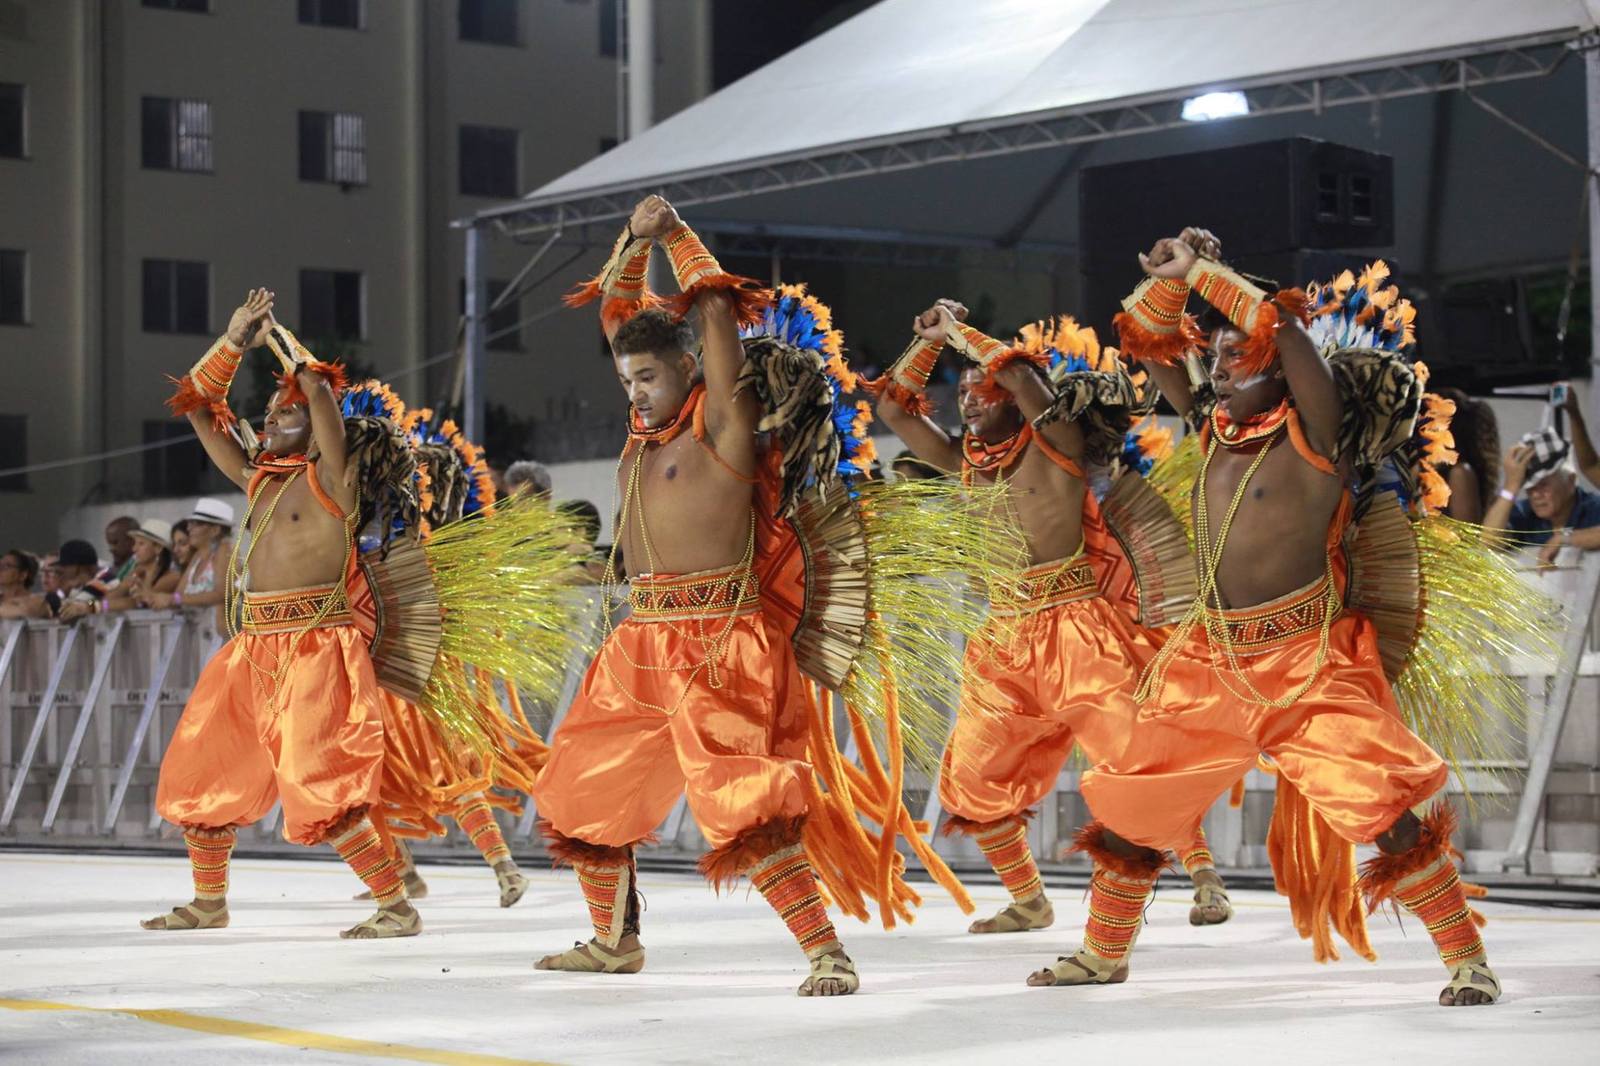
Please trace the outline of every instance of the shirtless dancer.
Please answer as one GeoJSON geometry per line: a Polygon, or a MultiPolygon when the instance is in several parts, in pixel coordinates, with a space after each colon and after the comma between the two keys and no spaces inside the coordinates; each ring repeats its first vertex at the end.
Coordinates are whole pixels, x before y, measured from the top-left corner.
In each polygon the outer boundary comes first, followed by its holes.
{"type": "Polygon", "coordinates": [[[699,308],[703,349],[698,368],[689,327],[665,310],[643,310],[622,321],[601,307],[619,381],[630,399],[630,439],[619,467],[618,543],[629,572],[632,614],[606,638],[553,742],[551,755],[532,792],[553,857],[574,867],[592,918],[595,937],[571,950],[539,960],[538,969],[633,974],[644,968],[632,848],[656,829],[681,793],[712,848],[700,866],[716,879],[745,874],[785,921],[809,959],[811,973],[798,990],[803,997],[854,993],[859,979],[829,919],[798,833],[808,808],[804,685],[789,637],[759,608],[753,483],[758,469],[758,400],[734,389],[745,357],[738,333],[735,302],[747,296],[660,196],[639,203],[612,260],[624,282],[641,292],[651,241],[665,245],[683,294],[699,308]]]}
{"type": "Polygon", "coordinates": [[[237,827],[257,821],[281,798],[286,839],[311,847],[328,840],[371,890],[379,908],[373,917],[341,933],[347,939],[415,936],[422,924],[366,810],[377,802],[385,747],[379,690],[365,639],[353,624],[344,585],[352,563],[358,510],[357,490],[346,483],[346,428],[335,393],[336,368],[315,361],[272,316],[273,293],[257,288],[233,315],[226,333],[180,384],[171,406],[187,415],[213,464],[250,498],[247,551],[235,553],[235,570],[247,576],[241,631],[209,661],[198,680],[163,761],[156,801],[163,818],[182,826],[193,869],[195,896],[191,902],[140,924],[153,931],[226,927],[227,872],[237,827]],[[286,370],[268,408],[261,452],[253,462],[230,430],[227,391],[245,350],[269,343],[286,370]]]}
{"type": "Polygon", "coordinates": [[[1452,978],[1437,1000],[1444,1006],[1490,1004],[1500,996],[1449,851],[1453,816],[1442,802],[1421,820],[1413,811],[1443,788],[1448,772],[1441,758],[1405,726],[1384,673],[1372,621],[1343,606],[1343,534],[1350,519],[1349,458],[1337,455],[1343,401],[1331,368],[1308,337],[1296,312],[1305,294],[1287,290],[1270,296],[1216,260],[1221,246],[1207,230],[1191,229],[1139,256],[1148,277],[1127,300],[1119,320],[1125,352],[1144,361],[1167,397],[1185,415],[1194,405],[1186,370],[1177,362],[1184,305],[1191,288],[1228,318],[1209,338],[1210,378],[1217,400],[1202,436],[1206,457],[1194,489],[1193,510],[1200,597],[1143,682],[1149,700],[1129,745],[1086,774],[1082,791],[1097,821],[1080,834],[1080,847],[1096,861],[1088,922],[1081,950],[1028,977],[1031,985],[1103,985],[1127,980],[1129,955],[1166,848],[1187,839],[1212,799],[1266,754],[1314,811],[1343,839],[1378,845],[1380,856],[1366,865],[1360,881],[1371,905],[1392,898],[1423,920],[1452,978]]]}
{"type": "MultiPolygon", "coordinates": [[[[940,774],[940,801],[949,814],[944,830],[972,835],[1014,900],[994,916],[972,923],[971,933],[1018,932],[1049,927],[1055,917],[1026,838],[1031,809],[1049,794],[1075,742],[1094,760],[1121,747],[1137,715],[1132,692],[1161,640],[1103,597],[1085,551],[1085,523],[1099,527],[1098,510],[1084,478],[1086,437],[1078,421],[1054,420],[1035,430],[1034,421],[1050,407],[1054,395],[1035,363],[1001,357],[1007,347],[964,324],[965,307],[942,300],[914,320],[915,342],[889,375],[898,387],[888,387],[876,413],[920,459],[940,469],[988,483],[1003,479],[1028,547],[1031,564],[1016,590],[992,590],[992,617],[984,637],[969,645],[961,706],[940,774]],[[939,349],[947,343],[973,361],[961,373],[958,392],[965,433],[954,441],[924,413],[914,413],[939,349]]],[[[1194,924],[1218,924],[1232,915],[1225,888],[1197,831],[1183,853],[1195,884],[1194,924]]]]}

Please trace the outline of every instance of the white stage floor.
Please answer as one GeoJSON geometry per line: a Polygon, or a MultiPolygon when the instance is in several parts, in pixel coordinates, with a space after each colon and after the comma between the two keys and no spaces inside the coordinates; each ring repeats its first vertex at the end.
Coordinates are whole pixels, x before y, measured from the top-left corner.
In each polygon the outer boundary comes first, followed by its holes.
{"type": "MultiPolygon", "coordinates": [[[[1373,920],[1380,962],[1316,965],[1289,925],[1287,908],[1269,892],[1235,892],[1236,918],[1223,927],[1192,929],[1182,879],[1165,879],[1125,986],[1072,990],[1025,988],[1025,973],[1075,945],[1085,912],[1080,890],[1056,889],[1057,929],[1024,935],[971,937],[954,905],[936,897],[913,927],[888,932],[849,921],[840,928],[863,976],[862,993],[844,1000],[804,1000],[792,994],[804,971],[798,950],[759,896],[742,891],[721,900],[691,876],[645,873],[647,971],[637,976],[605,977],[534,972],[531,960],[587,936],[586,916],[572,874],[541,871],[518,907],[502,912],[487,868],[424,866],[433,893],[421,905],[427,929],[418,939],[340,942],[335,933],[367,913],[347,897],[360,886],[342,865],[316,861],[240,860],[234,864],[229,929],[165,934],[141,931],[136,922],[188,897],[188,864],[177,858],[0,852],[0,1063],[348,1063],[381,1058],[472,1066],[493,1063],[806,1063],[1147,1062],[1293,1063],[1411,1062],[1504,1064],[1589,1061],[1600,1037],[1600,912],[1487,903],[1489,950],[1508,991],[1498,1006],[1447,1010],[1431,1004],[1445,976],[1419,924],[1373,920]]],[[[984,913],[1000,906],[998,887],[977,889],[984,913]]]]}

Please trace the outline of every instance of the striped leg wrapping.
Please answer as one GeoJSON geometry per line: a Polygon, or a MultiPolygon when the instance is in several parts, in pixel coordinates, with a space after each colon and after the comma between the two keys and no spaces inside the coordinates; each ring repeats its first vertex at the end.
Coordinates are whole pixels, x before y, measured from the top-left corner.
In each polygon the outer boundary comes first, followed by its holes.
{"type": "Polygon", "coordinates": [[[1016,902],[1026,902],[1042,894],[1043,888],[1038,867],[1027,841],[1027,826],[1023,821],[1008,821],[977,836],[977,842],[986,859],[1016,902]]]}
{"type": "Polygon", "coordinates": [[[752,883],[779,915],[808,957],[814,957],[842,948],[834,927],[827,914],[810,864],[801,847],[796,845],[777,850],[749,873],[752,883]]]}
{"type": "Polygon", "coordinates": [[[628,864],[594,864],[574,860],[573,867],[577,874],[582,892],[589,909],[596,940],[606,947],[616,948],[625,933],[628,904],[630,896],[632,870],[628,864]]]}
{"type": "Polygon", "coordinates": [[[1156,879],[1153,875],[1147,880],[1137,880],[1097,867],[1090,884],[1089,914],[1084,933],[1084,948],[1092,954],[1108,960],[1121,960],[1131,949],[1143,920],[1143,913],[1152,893],[1156,879]]]}
{"type": "Polygon", "coordinates": [[[489,804],[481,797],[463,807],[457,816],[457,821],[487,862],[492,865],[511,859],[511,854],[489,804]]]}
{"type": "Polygon", "coordinates": [[[406,896],[399,866],[385,851],[378,833],[368,817],[362,816],[343,833],[331,840],[333,847],[369,889],[378,908],[384,908],[405,900],[406,896]]]}
{"type": "Polygon", "coordinates": [[[1486,952],[1456,868],[1448,855],[1440,855],[1427,866],[1398,882],[1394,895],[1403,907],[1424,923],[1446,968],[1452,970],[1465,961],[1486,962],[1486,952]]]}
{"type": "Polygon", "coordinates": [[[196,899],[220,900],[226,898],[230,857],[236,840],[236,831],[232,827],[220,829],[207,829],[191,828],[185,830],[184,839],[190,859],[196,899]]]}

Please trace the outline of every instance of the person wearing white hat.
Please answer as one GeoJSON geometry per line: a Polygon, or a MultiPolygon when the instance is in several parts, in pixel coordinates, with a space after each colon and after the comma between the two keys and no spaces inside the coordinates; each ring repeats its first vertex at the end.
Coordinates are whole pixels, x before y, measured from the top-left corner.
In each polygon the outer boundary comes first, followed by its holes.
{"type": "Polygon", "coordinates": [[[104,602],[104,611],[119,611],[140,608],[151,595],[172,593],[177,587],[181,576],[173,565],[171,549],[172,525],[162,520],[146,518],[128,531],[133,543],[134,568],[104,602]]]}
{"type": "MultiPolygon", "coordinates": [[[[223,500],[202,496],[184,521],[191,550],[189,561],[175,587],[164,590],[146,590],[140,606],[154,609],[183,608],[198,609],[219,607],[224,601],[225,562],[231,549],[231,534],[235,519],[234,508],[223,500]]],[[[170,548],[170,526],[168,534],[170,548]]]]}

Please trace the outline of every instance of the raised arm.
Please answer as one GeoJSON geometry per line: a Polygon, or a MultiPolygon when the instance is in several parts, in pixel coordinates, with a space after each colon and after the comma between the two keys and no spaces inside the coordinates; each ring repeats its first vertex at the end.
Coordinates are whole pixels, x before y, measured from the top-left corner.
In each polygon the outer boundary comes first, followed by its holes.
{"type": "Polygon", "coordinates": [[[269,312],[264,338],[284,368],[283,384],[303,397],[307,406],[313,441],[318,452],[317,467],[320,483],[332,498],[348,510],[354,505],[355,488],[346,484],[347,446],[343,414],[330,379],[339,375],[335,367],[317,360],[269,312]]]}
{"type": "Polygon", "coordinates": [[[230,429],[236,419],[228,405],[228,393],[245,351],[260,344],[273,302],[273,294],[264,288],[251,290],[243,303],[233,312],[226,332],[178,384],[178,390],[167,403],[175,412],[186,416],[211,461],[228,480],[243,490],[248,484],[248,458],[230,429]]]}
{"type": "Polygon", "coordinates": [[[1573,446],[1575,460],[1582,475],[1593,485],[1600,487],[1600,458],[1588,433],[1585,416],[1574,392],[1569,386],[1563,407],[1571,422],[1570,436],[1573,446]]]}
{"type": "MultiPolygon", "coordinates": [[[[1028,423],[1034,423],[1051,405],[1054,395],[1041,379],[1031,363],[1003,343],[957,320],[949,304],[941,302],[939,308],[947,342],[990,374],[994,382],[1011,394],[1028,423]]],[[[1036,431],[1052,449],[1080,463],[1084,456],[1084,438],[1080,427],[1070,420],[1059,419],[1036,427],[1036,431]]]]}

